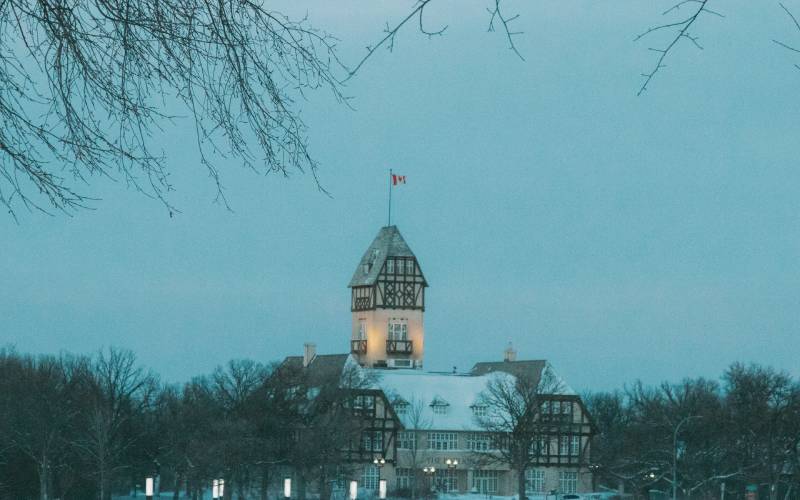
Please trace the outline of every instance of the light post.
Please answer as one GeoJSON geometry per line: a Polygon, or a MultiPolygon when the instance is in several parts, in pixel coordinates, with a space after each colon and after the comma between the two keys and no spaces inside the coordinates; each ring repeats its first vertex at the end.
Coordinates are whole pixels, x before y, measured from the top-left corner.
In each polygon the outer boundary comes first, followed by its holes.
{"type": "Polygon", "coordinates": [[[683,424],[694,418],[702,418],[702,415],[691,415],[684,418],[679,422],[675,428],[673,435],[673,456],[672,479],[672,500],[676,500],[677,486],[677,456],[678,452],[677,447],[677,439],[678,433],[683,424]]]}
{"type": "Polygon", "coordinates": [[[381,499],[385,499],[386,493],[385,489],[386,487],[385,483],[382,479],[382,468],[385,466],[386,462],[385,458],[379,456],[373,460],[373,464],[378,468],[379,472],[379,484],[378,482],[379,490],[379,496],[381,499]]]}
{"type": "Polygon", "coordinates": [[[598,464],[593,463],[588,466],[588,468],[591,474],[592,485],[592,489],[593,493],[597,489],[596,484],[596,476],[601,466],[598,464]]]}
{"type": "Polygon", "coordinates": [[[431,466],[426,466],[422,468],[424,475],[428,478],[429,482],[429,493],[433,493],[434,490],[433,477],[434,476],[436,471],[435,467],[431,466]]]}
{"type": "Polygon", "coordinates": [[[452,474],[453,475],[454,483],[457,482],[457,478],[455,478],[455,470],[459,463],[457,459],[451,459],[449,458],[445,460],[446,467],[447,466],[449,471],[448,476],[445,480],[445,491],[449,493],[451,484],[449,483],[450,477],[449,475],[452,474]]]}

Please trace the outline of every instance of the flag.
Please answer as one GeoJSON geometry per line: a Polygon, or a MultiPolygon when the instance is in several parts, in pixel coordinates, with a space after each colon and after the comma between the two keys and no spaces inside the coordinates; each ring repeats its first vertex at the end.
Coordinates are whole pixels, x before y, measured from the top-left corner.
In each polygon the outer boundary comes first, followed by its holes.
{"type": "Polygon", "coordinates": [[[406,176],[404,175],[399,175],[393,174],[391,175],[392,179],[392,185],[395,186],[399,184],[406,184],[406,176]]]}

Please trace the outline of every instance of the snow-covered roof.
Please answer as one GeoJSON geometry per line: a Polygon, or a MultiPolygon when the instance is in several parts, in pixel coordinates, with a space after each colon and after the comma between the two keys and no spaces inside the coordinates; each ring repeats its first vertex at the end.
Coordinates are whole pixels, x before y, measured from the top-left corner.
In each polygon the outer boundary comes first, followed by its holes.
{"type": "MultiPolygon", "coordinates": [[[[376,370],[378,375],[377,384],[385,393],[389,401],[403,401],[409,405],[406,411],[400,413],[399,417],[406,428],[411,429],[415,427],[436,430],[466,431],[481,430],[474,417],[473,406],[480,402],[480,395],[487,387],[488,382],[497,377],[506,378],[511,383],[515,380],[514,375],[507,371],[497,369],[480,375],[472,374],[458,374],[427,372],[412,370],[376,370]],[[447,406],[443,413],[434,412],[433,405],[447,406]],[[415,405],[420,408],[418,422],[414,422],[415,405]]],[[[574,391],[553,371],[548,362],[542,368],[548,371],[557,382],[558,388],[552,394],[567,395],[575,395],[574,391]]]]}

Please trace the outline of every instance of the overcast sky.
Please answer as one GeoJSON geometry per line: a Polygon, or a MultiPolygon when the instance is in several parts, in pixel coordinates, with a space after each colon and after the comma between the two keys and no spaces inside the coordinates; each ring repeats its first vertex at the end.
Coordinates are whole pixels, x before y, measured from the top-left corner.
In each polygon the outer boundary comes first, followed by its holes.
{"type": "MultiPolygon", "coordinates": [[[[426,313],[426,369],[467,370],[476,361],[499,359],[510,340],[523,358],[547,358],[577,390],[616,388],[640,378],[649,383],[695,376],[718,377],[732,361],[754,361],[799,374],[800,331],[800,190],[797,58],[771,40],[800,41],[777,2],[714,1],[726,18],[702,17],[694,30],[705,50],[680,45],[644,96],[636,97],[641,73],[652,68],[657,41],[633,43],[634,36],[659,20],[670,2],[535,1],[506,3],[509,14],[518,13],[520,61],[499,33],[487,33],[486,2],[436,1],[428,12],[430,25],[448,24],[445,36],[428,39],[412,29],[401,33],[393,52],[379,51],[346,88],[354,109],[347,109],[322,91],[299,103],[330,199],[317,191],[310,176],[260,177],[231,162],[222,172],[233,213],[213,203],[214,189],[194,150],[190,122],[179,120],[157,139],[168,156],[176,189],[172,201],[183,211],[172,219],[159,203],[109,181],[92,184],[89,194],[103,199],[73,217],[21,213],[19,223],[0,216],[0,342],[26,352],[90,352],[109,345],[129,348],[168,381],[183,381],[233,357],[268,362],[301,352],[304,341],[316,342],[321,353],[346,352],[350,333],[348,281],[360,257],[386,219],[387,169],[407,175],[408,184],[395,191],[394,220],[417,256],[430,285],[426,313]]],[[[340,37],[342,56],[354,62],[381,34],[382,27],[410,10],[412,1],[316,1],[281,6],[340,37]]],[[[800,0],[787,3],[800,13],[800,0]]]]}

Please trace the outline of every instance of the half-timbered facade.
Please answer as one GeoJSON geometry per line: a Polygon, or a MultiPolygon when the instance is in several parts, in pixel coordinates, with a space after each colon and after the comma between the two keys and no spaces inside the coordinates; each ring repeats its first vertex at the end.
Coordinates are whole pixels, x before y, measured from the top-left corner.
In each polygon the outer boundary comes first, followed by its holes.
{"type": "Polygon", "coordinates": [[[424,349],[424,329],[423,318],[425,307],[425,291],[427,284],[418,261],[398,230],[396,226],[386,226],[381,229],[362,257],[350,281],[352,324],[350,351],[365,367],[422,368],[424,349]]]}
{"type": "MultiPolygon", "coordinates": [[[[435,373],[423,371],[425,293],[428,285],[419,262],[395,226],[382,228],[361,259],[350,282],[352,325],[347,354],[340,356],[371,380],[370,386],[348,391],[343,398],[353,417],[363,423],[361,435],[343,450],[345,459],[352,465],[351,476],[365,492],[376,493],[380,479],[387,480],[390,494],[401,496],[415,488],[418,497],[435,488],[439,492],[473,492],[491,495],[517,495],[519,474],[498,458],[503,437],[481,425],[481,417],[491,413],[483,396],[489,381],[498,377],[543,379],[545,373],[558,379],[557,389],[540,393],[539,423],[530,467],[524,471],[527,495],[543,500],[554,492],[567,494],[591,491],[591,442],[595,427],[579,396],[555,374],[551,365],[545,360],[517,360],[515,351],[509,346],[500,362],[478,362],[467,373],[435,373]],[[435,469],[434,474],[423,474],[424,469],[435,469]],[[383,458],[380,467],[372,462],[383,458]]],[[[313,367],[315,358],[307,353],[301,361],[313,367]]]]}

